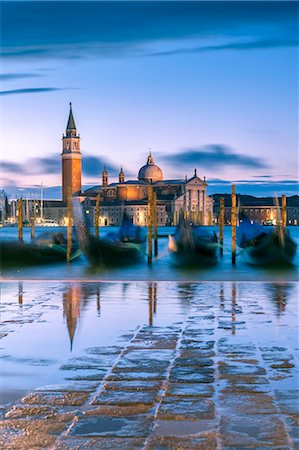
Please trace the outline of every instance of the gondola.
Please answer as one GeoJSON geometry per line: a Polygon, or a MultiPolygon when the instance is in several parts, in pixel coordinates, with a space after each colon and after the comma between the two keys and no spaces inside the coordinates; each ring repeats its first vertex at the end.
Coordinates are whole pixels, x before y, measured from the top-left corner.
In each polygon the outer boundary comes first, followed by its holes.
{"type": "MultiPolygon", "coordinates": [[[[16,267],[38,265],[42,265],[61,262],[65,262],[67,259],[67,240],[63,233],[59,232],[60,233],[44,233],[29,243],[21,241],[0,241],[0,260],[2,268],[11,267],[16,267]]],[[[70,261],[76,259],[80,254],[78,245],[74,240],[69,260],[70,261]]]]}
{"type": "Polygon", "coordinates": [[[124,214],[121,226],[117,232],[111,232],[103,237],[97,237],[92,235],[83,216],[81,211],[77,207],[75,221],[77,228],[80,246],[81,250],[86,256],[92,266],[97,266],[101,265],[110,266],[125,265],[134,264],[141,261],[144,257],[145,253],[145,246],[146,236],[141,227],[133,225],[127,215],[124,214]]]}
{"type": "Polygon", "coordinates": [[[175,261],[181,265],[200,266],[204,267],[213,265],[217,262],[218,256],[218,241],[216,233],[209,230],[202,226],[194,225],[185,219],[184,219],[181,214],[178,225],[173,236],[169,236],[169,251],[173,254],[175,261]]]}
{"type": "Polygon", "coordinates": [[[246,216],[242,216],[240,224],[237,231],[237,243],[240,248],[244,250],[244,255],[247,262],[253,265],[266,266],[276,266],[291,265],[297,250],[297,245],[291,237],[288,231],[281,226],[277,226],[273,228],[267,227],[266,228],[258,224],[252,223],[250,221],[246,216]]]}

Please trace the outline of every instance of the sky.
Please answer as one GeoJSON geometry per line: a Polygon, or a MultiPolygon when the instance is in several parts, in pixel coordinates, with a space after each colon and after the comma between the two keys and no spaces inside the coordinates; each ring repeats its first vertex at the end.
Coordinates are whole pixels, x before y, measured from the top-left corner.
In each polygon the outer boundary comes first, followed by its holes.
{"type": "Polygon", "coordinates": [[[43,183],[46,197],[61,198],[61,138],[66,126],[70,101],[81,142],[84,187],[100,183],[104,164],[108,167],[109,181],[114,182],[122,165],[127,179],[136,179],[139,169],[145,162],[150,147],[156,164],[162,168],[165,179],[191,177],[196,167],[199,177],[208,179],[208,193],[229,192],[231,183],[237,183],[237,192],[261,196],[285,193],[291,195],[298,194],[298,3],[293,1],[233,1],[203,2],[155,1],[148,2],[130,1],[85,2],[75,1],[1,1],[1,76],[1,173],[4,188],[12,195],[30,195],[43,183]]]}

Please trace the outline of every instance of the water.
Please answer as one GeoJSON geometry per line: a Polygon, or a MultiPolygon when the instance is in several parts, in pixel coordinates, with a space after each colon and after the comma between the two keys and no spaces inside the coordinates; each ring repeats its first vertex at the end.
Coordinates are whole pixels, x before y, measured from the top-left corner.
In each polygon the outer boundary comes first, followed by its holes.
{"type": "MultiPolygon", "coordinates": [[[[161,227],[158,232],[165,237],[159,238],[159,257],[153,261],[152,267],[147,266],[146,255],[143,262],[138,265],[105,269],[104,267],[96,270],[91,269],[84,257],[70,264],[58,264],[39,267],[24,268],[20,266],[13,269],[3,271],[3,278],[8,279],[18,279],[75,280],[155,280],[218,281],[240,280],[247,281],[294,281],[298,280],[299,270],[299,251],[296,255],[293,267],[278,270],[249,266],[242,257],[242,249],[238,252],[236,268],[231,265],[231,227],[224,227],[224,254],[215,267],[191,269],[186,269],[177,267],[168,251],[168,236],[175,230],[171,227],[161,227]]],[[[1,228],[1,239],[17,239],[17,227],[1,228]]],[[[289,227],[290,234],[299,245],[299,227],[289,227]]],[[[30,241],[30,228],[24,228],[24,241],[30,241]]],[[[48,231],[53,231],[53,228],[36,228],[36,235],[48,231]]],[[[99,230],[103,236],[114,228],[109,227],[99,230]]],[[[62,229],[55,228],[55,232],[62,229]]],[[[216,228],[210,228],[218,232],[216,228]]]]}

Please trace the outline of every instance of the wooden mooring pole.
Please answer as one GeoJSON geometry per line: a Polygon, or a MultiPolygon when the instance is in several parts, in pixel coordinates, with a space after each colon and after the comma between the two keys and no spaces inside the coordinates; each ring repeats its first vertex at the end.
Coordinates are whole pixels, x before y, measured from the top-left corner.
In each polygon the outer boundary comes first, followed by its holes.
{"type": "Polygon", "coordinates": [[[153,212],[153,187],[149,185],[148,190],[148,215],[147,219],[148,225],[148,264],[151,265],[152,263],[152,232],[153,216],[152,218],[153,212]]]}
{"type": "Polygon", "coordinates": [[[23,239],[23,202],[21,197],[19,200],[18,198],[18,239],[22,241],[23,239]]]}
{"type": "Polygon", "coordinates": [[[31,239],[34,239],[35,235],[35,231],[36,215],[36,208],[35,199],[33,202],[33,216],[31,216],[31,239]]]}
{"type": "Polygon", "coordinates": [[[68,263],[70,261],[72,246],[72,218],[73,214],[72,209],[72,199],[71,192],[68,197],[67,204],[67,249],[66,258],[68,263]]]}
{"type": "Polygon", "coordinates": [[[232,236],[232,264],[235,265],[236,263],[236,236],[237,216],[236,196],[235,191],[235,185],[232,185],[232,192],[231,197],[232,203],[231,212],[231,216],[232,236]]]}
{"type": "Polygon", "coordinates": [[[96,200],[95,215],[95,235],[98,239],[99,235],[99,226],[100,208],[100,194],[97,194],[96,200]]]}
{"type": "Polygon", "coordinates": [[[282,195],[282,225],[284,230],[286,229],[287,223],[287,217],[286,200],[286,195],[282,195]]]}
{"type": "Polygon", "coordinates": [[[221,197],[220,200],[220,206],[219,225],[219,232],[220,256],[223,257],[223,240],[224,234],[223,236],[224,220],[224,197],[221,197]]]}
{"type": "Polygon", "coordinates": [[[155,257],[158,256],[158,220],[157,201],[157,195],[155,191],[153,194],[153,217],[154,235],[154,255],[155,257]]]}

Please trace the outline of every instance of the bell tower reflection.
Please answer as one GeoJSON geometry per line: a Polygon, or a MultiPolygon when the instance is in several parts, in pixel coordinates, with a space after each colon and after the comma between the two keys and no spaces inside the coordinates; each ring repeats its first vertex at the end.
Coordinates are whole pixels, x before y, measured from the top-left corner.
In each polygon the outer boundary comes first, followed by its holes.
{"type": "Polygon", "coordinates": [[[63,294],[63,315],[66,319],[67,327],[70,339],[70,350],[72,351],[74,337],[77,325],[80,315],[81,290],[80,284],[76,285],[77,284],[72,284],[63,294]]]}

